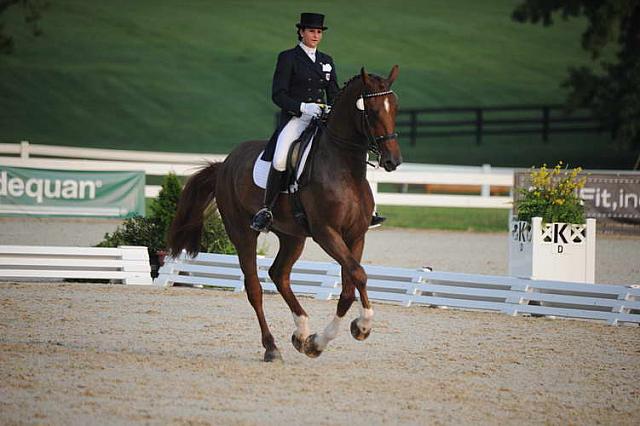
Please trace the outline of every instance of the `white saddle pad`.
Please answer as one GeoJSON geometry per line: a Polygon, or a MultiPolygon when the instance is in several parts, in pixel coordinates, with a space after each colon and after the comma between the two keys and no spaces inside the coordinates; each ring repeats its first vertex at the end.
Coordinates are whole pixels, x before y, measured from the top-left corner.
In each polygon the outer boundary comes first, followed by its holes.
{"type": "MultiPolygon", "coordinates": [[[[264,152],[263,150],[259,155],[255,162],[253,170],[253,179],[255,184],[262,189],[266,189],[267,180],[269,172],[271,166],[271,162],[262,160],[261,158],[264,152]]],[[[314,141],[312,140],[307,146],[303,153],[301,166],[297,172],[296,178],[299,179],[306,166],[306,163],[310,149],[314,141]]],[[[298,188],[297,185],[291,185],[289,192],[296,192],[298,188]]]]}

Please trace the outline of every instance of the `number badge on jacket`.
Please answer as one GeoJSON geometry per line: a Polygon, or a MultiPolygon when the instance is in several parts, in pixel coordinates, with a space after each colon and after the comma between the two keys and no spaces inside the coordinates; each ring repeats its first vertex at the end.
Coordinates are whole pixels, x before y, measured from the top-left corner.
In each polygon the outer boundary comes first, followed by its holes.
{"type": "Polygon", "coordinates": [[[322,66],[322,70],[325,74],[325,77],[327,81],[330,81],[331,77],[331,75],[330,73],[332,69],[331,64],[321,64],[322,66]]]}

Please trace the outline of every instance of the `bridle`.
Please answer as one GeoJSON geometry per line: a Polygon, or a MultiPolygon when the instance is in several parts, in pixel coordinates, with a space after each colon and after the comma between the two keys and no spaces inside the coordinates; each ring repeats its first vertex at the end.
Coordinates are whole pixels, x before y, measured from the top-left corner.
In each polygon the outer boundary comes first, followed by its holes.
{"type": "MultiPolygon", "coordinates": [[[[344,148],[355,151],[360,151],[363,149],[374,154],[379,158],[381,154],[380,144],[388,140],[396,139],[399,133],[395,132],[388,134],[374,137],[370,119],[365,107],[364,99],[382,96],[386,96],[394,93],[392,89],[384,91],[371,93],[362,93],[357,99],[355,105],[357,109],[361,112],[362,122],[361,126],[365,134],[366,139],[368,143],[367,148],[363,147],[361,143],[356,143],[348,139],[342,137],[336,134],[329,127],[325,125],[328,114],[324,118],[324,123],[320,119],[321,124],[328,134],[331,140],[339,144],[344,148]]],[[[377,167],[367,160],[366,163],[374,167],[377,167]]]]}
{"type": "Polygon", "coordinates": [[[384,91],[371,93],[364,93],[356,100],[356,107],[362,114],[362,127],[366,129],[365,133],[368,143],[368,151],[370,151],[376,155],[380,156],[380,144],[388,140],[397,139],[399,133],[395,132],[379,136],[373,136],[373,128],[370,122],[369,116],[367,112],[364,100],[369,98],[387,96],[394,93],[393,90],[384,91]]]}

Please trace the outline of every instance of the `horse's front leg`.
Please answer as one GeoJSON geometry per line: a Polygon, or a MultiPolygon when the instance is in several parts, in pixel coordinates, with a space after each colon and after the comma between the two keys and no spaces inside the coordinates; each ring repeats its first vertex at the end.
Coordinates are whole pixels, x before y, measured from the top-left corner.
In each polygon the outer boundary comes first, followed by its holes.
{"type": "MultiPolygon", "coordinates": [[[[337,335],[341,321],[355,300],[355,288],[359,290],[361,295],[365,294],[366,305],[372,314],[365,288],[367,279],[365,271],[360,264],[364,243],[364,235],[348,246],[343,239],[335,230],[328,228],[314,234],[314,240],[333,258],[342,266],[342,289],[335,316],[322,333],[311,335],[307,343],[305,353],[310,356],[318,356],[337,335]]],[[[366,336],[370,331],[370,315],[367,323],[366,336]]]]}
{"type": "Polygon", "coordinates": [[[305,344],[305,354],[313,358],[318,357],[331,341],[337,337],[342,320],[355,299],[355,287],[343,278],[342,289],[336,313],[333,319],[325,328],[322,333],[310,335],[305,344]]]}
{"type": "MultiPolygon", "coordinates": [[[[366,286],[366,279],[364,282],[360,281],[353,282],[353,284],[359,292],[362,305],[360,312],[360,316],[351,322],[350,330],[353,337],[357,340],[365,340],[370,334],[372,328],[373,316],[373,311],[372,306],[369,301],[366,286]]],[[[360,263],[364,246],[364,236],[360,239],[355,241],[351,246],[352,254],[360,263]]]]}

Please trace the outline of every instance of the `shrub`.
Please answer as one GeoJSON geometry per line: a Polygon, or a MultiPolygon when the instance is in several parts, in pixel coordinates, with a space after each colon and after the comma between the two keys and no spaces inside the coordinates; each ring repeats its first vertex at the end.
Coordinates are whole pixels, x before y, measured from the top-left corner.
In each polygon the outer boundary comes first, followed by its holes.
{"type": "Polygon", "coordinates": [[[147,246],[150,255],[154,255],[158,251],[164,249],[165,245],[165,241],[160,232],[160,226],[158,220],[153,217],[144,217],[139,215],[126,219],[112,234],[106,233],[103,240],[96,246],[101,247],[116,247],[120,245],[130,245],[147,246]]]}
{"type": "Polygon", "coordinates": [[[206,252],[228,254],[236,254],[235,246],[232,244],[227,235],[221,218],[214,204],[205,212],[205,217],[201,242],[201,251],[206,252]]]}
{"type": "Polygon", "coordinates": [[[516,212],[519,220],[530,222],[532,217],[542,217],[543,222],[548,223],[554,222],[577,223],[584,223],[584,205],[577,192],[585,185],[586,177],[579,178],[582,169],[578,167],[570,171],[563,166],[561,161],[552,169],[547,169],[546,164],[537,170],[533,167],[530,175],[531,181],[531,187],[519,189],[520,199],[517,204],[516,212]]]}
{"type": "MultiPolygon", "coordinates": [[[[175,215],[177,205],[182,189],[180,181],[175,174],[171,173],[164,178],[161,190],[157,198],[153,200],[150,206],[151,213],[148,217],[136,216],[125,220],[112,234],[106,233],[102,242],[98,243],[98,247],[116,247],[120,245],[134,245],[147,246],[150,257],[155,257],[157,253],[166,249],[166,240],[167,232],[175,215]]],[[[205,218],[201,243],[200,251],[230,254],[236,254],[235,248],[228,238],[221,217],[213,205],[205,213],[205,218]]]]}

